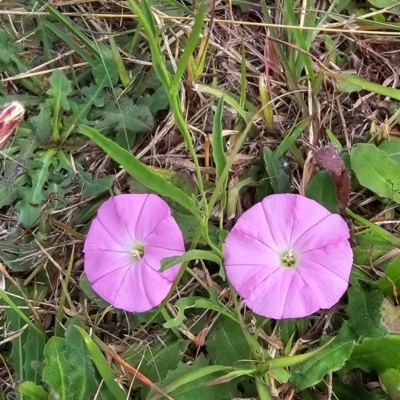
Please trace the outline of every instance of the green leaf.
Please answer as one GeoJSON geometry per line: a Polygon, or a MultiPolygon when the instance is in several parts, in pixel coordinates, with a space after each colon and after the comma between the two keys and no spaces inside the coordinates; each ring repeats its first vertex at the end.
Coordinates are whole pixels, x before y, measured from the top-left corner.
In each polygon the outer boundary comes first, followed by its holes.
{"type": "Polygon", "coordinates": [[[184,255],[180,256],[174,256],[165,258],[161,261],[161,265],[160,272],[162,272],[178,264],[185,262],[196,260],[205,260],[212,261],[222,267],[222,261],[220,257],[214,253],[210,251],[202,250],[188,250],[184,255]]]}
{"type": "Polygon", "coordinates": [[[290,183],[288,175],[286,174],[281,165],[281,164],[272,151],[266,146],[263,149],[263,156],[265,164],[266,169],[268,174],[271,185],[275,193],[290,193],[290,183]]]}
{"type": "Polygon", "coordinates": [[[392,199],[396,202],[400,202],[400,167],[384,152],[372,144],[359,144],[351,150],[351,166],[360,184],[374,192],[381,197],[392,199]]]}
{"type": "Polygon", "coordinates": [[[150,189],[155,191],[159,194],[170,198],[197,216],[199,213],[195,200],[186,195],[182,190],[176,188],[171,184],[167,182],[150,168],[143,164],[132,154],[105,137],[101,133],[94,129],[84,125],[79,126],[79,132],[90,138],[92,140],[108,154],[111,158],[122,166],[126,171],[129,174],[142,184],[150,189]]]}
{"type": "Polygon", "coordinates": [[[335,183],[330,173],[326,171],[319,171],[309,182],[306,189],[306,195],[307,197],[316,201],[325,207],[333,213],[337,213],[338,200],[337,200],[335,183]]]}
{"type": "Polygon", "coordinates": [[[98,383],[95,377],[94,368],[84,341],[82,337],[73,324],[79,324],[79,319],[73,319],[69,321],[65,334],[66,342],[66,357],[72,367],[69,373],[68,378],[69,383],[68,388],[69,392],[73,394],[73,400],[86,400],[91,398],[95,395],[98,388],[98,383]]]}
{"type": "Polygon", "coordinates": [[[81,190],[82,200],[85,200],[98,195],[102,193],[108,192],[111,188],[114,181],[114,176],[110,175],[100,178],[94,178],[90,172],[86,172],[80,165],[76,165],[76,170],[79,177],[78,181],[81,190]]]}
{"type": "MultiPolygon", "coordinates": [[[[207,361],[203,355],[200,355],[192,365],[180,363],[177,369],[168,373],[166,378],[158,384],[175,400],[200,400],[215,400],[228,399],[240,397],[240,392],[237,390],[235,381],[214,386],[205,386],[206,383],[215,379],[220,376],[220,372],[226,372],[230,370],[230,367],[216,366],[209,366],[207,361]]],[[[160,399],[160,396],[151,391],[145,400],[153,400],[160,399]]]]}
{"type": "Polygon", "coordinates": [[[98,347],[93,340],[85,331],[85,330],[78,326],[75,327],[83,337],[86,346],[90,354],[93,361],[106,385],[116,400],[126,400],[126,396],[124,392],[118,384],[117,384],[115,375],[113,371],[109,365],[98,347]]]}
{"type": "Polygon", "coordinates": [[[53,159],[55,152],[56,151],[51,149],[39,154],[37,159],[42,162],[41,168],[35,169],[31,169],[29,173],[32,179],[32,187],[20,187],[20,196],[22,199],[17,203],[15,207],[19,214],[20,222],[24,227],[28,227],[34,224],[34,223],[40,216],[42,207],[47,200],[49,193],[43,187],[48,178],[49,172],[49,167],[53,159]]]}
{"type": "Polygon", "coordinates": [[[39,106],[40,111],[38,115],[35,116],[30,119],[35,129],[35,133],[40,139],[44,143],[49,141],[51,137],[51,115],[52,115],[50,106],[46,103],[44,103],[39,106]]]}
{"type": "Polygon", "coordinates": [[[224,316],[220,316],[216,324],[212,328],[207,337],[206,344],[207,352],[214,364],[233,366],[240,360],[248,360],[251,354],[251,350],[244,334],[238,322],[236,322],[224,316]]]}
{"type": "Polygon", "coordinates": [[[33,382],[28,381],[21,383],[18,388],[19,392],[20,393],[28,396],[32,399],[37,400],[48,400],[49,396],[49,395],[42,386],[37,385],[33,382]]]}
{"type": "MultiPolygon", "coordinates": [[[[349,81],[339,81],[338,84],[338,88],[339,92],[349,93],[353,92],[357,92],[361,90],[361,87],[358,85],[354,84],[349,81]]],[[[352,73],[346,72],[344,73],[342,73],[342,75],[347,77],[348,78],[357,77],[357,75],[352,73]]]]}
{"type": "Polygon", "coordinates": [[[379,375],[381,382],[382,386],[386,389],[385,390],[390,396],[392,400],[398,400],[400,396],[400,371],[392,368],[385,371],[380,374],[379,375]]]}
{"type": "Polygon", "coordinates": [[[195,308],[200,308],[213,310],[218,312],[226,316],[236,322],[237,320],[235,314],[229,309],[220,302],[216,293],[212,288],[209,291],[211,295],[209,300],[203,297],[183,297],[176,301],[175,306],[180,310],[177,316],[164,324],[164,328],[169,329],[179,326],[186,318],[184,313],[186,309],[195,308]]]}
{"type": "Polygon", "coordinates": [[[41,381],[41,372],[39,367],[34,364],[41,363],[44,359],[45,339],[43,335],[40,335],[35,331],[30,330],[27,336],[23,347],[25,355],[24,368],[24,379],[39,384],[41,381]]]}
{"type": "Polygon", "coordinates": [[[343,400],[389,400],[389,397],[384,394],[381,390],[372,392],[365,389],[363,383],[360,379],[355,382],[350,382],[350,384],[345,383],[337,376],[333,375],[333,392],[336,399],[343,400]]]}
{"type": "MultiPolygon", "coordinates": [[[[158,382],[164,379],[169,371],[176,369],[184,354],[189,343],[188,341],[180,340],[176,341],[176,336],[168,335],[163,338],[163,343],[157,343],[152,345],[139,343],[130,347],[122,356],[122,358],[135,368],[139,368],[141,373],[153,382],[158,382]]],[[[141,397],[145,398],[151,389],[145,386],[141,391],[141,397]]]]}
{"type": "Polygon", "coordinates": [[[212,144],[213,158],[215,163],[216,169],[217,178],[220,178],[223,171],[226,165],[226,158],[224,150],[224,145],[222,133],[222,114],[224,102],[223,96],[219,100],[214,116],[213,120],[212,137],[212,144]]]}
{"type": "Polygon", "coordinates": [[[362,343],[355,346],[352,354],[349,360],[347,361],[345,366],[347,370],[359,368],[367,372],[374,371],[380,373],[392,368],[398,369],[400,366],[400,336],[396,335],[392,335],[382,338],[367,338],[362,343]]]}
{"type": "Polygon", "coordinates": [[[349,316],[349,321],[348,325],[358,336],[369,337],[380,337],[388,335],[388,331],[382,323],[382,306],[383,296],[380,291],[371,289],[364,289],[358,285],[354,285],[348,289],[349,301],[346,310],[349,316]]]}
{"type": "Polygon", "coordinates": [[[49,104],[51,104],[53,111],[53,118],[52,122],[53,134],[53,140],[59,140],[59,131],[62,125],[61,122],[61,114],[62,110],[69,111],[70,107],[67,97],[71,92],[72,90],[70,81],[66,78],[65,74],[60,70],[55,70],[52,74],[49,80],[51,87],[47,92],[50,97],[49,104]]]}
{"type": "Polygon", "coordinates": [[[398,165],[400,165],[400,140],[392,138],[389,140],[385,140],[380,144],[379,149],[384,152],[398,165]]]}
{"type": "Polygon", "coordinates": [[[351,335],[346,325],[344,325],[336,338],[325,348],[308,360],[292,367],[291,372],[292,375],[290,381],[299,390],[303,390],[318,383],[330,372],[338,370],[342,367],[349,358],[352,352],[354,345],[351,335]]]}
{"type": "Polygon", "coordinates": [[[68,400],[68,375],[70,371],[70,366],[65,356],[66,348],[66,344],[65,339],[53,336],[48,341],[44,350],[46,362],[43,372],[43,381],[49,385],[53,390],[59,396],[60,400],[68,400]]]}
{"type": "Polygon", "coordinates": [[[394,289],[393,284],[397,290],[397,293],[400,293],[400,256],[398,256],[389,263],[385,270],[385,276],[379,279],[378,284],[379,289],[386,295],[391,296],[389,297],[394,298],[395,294],[394,293],[394,289]]]}
{"type": "Polygon", "coordinates": [[[378,9],[382,9],[388,7],[398,4],[398,0],[368,0],[369,3],[374,7],[378,9]]]}

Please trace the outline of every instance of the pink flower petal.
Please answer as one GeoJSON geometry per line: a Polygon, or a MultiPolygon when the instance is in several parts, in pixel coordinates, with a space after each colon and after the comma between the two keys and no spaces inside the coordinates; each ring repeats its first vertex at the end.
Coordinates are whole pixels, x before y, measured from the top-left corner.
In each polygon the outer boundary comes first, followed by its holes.
{"type": "Polygon", "coordinates": [[[348,241],[332,242],[325,247],[303,253],[302,252],[299,268],[300,270],[303,264],[306,267],[310,262],[317,263],[324,269],[328,270],[344,280],[348,281],[350,276],[353,259],[353,253],[348,241]]]}
{"type": "Polygon", "coordinates": [[[303,234],[293,243],[293,248],[299,249],[303,253],[314,250],[324,248],[333,243],[338,243],[342,241],[347,242],[349,236],[349,229],[346,222],[344,221],[342,217],[337,214],[330,214],[318,223],[305,230],[303,234]]]}
{"type": "Polygon", "coordinates": [[[158,272],[160,268],[162,259],[171,256],[181,255],[185,252],[183,237],[176,222],[170,214],[170,210],[167,204],[160,198],[154,195],[132,195],[118,195],[105,202],[99,209],[98,214],[92,223],[84,245],[85,261],[85,272],[94,290],[103,298],[115,307],[134,312],[142,312],[147,311],[161,303],[168,293],[181,265],[175,266],[162,273],[158,272]],[[143,253],[138,255],[135,251],[140,251],[143,246],[143,253]]]}
{"type": "Polygon", "coordinates": [[[258,314],[266,316],[276,319],[291,318],[297,318],[312,314],[320,308],[318,302],[317,304],[309,288],[294,269],[287,269],[279,268],[265,280],[261,286],[257,286],[249,295],[245,300],[248,307],[258,314]]]}
{"type": "Polygon", "coordinates": [[[115,307],[131,312],[145,312],[150,310],[160,304],[167,295],[172,285],[173,284],[147,266],[144,260],[142,260],[128,268],[122,268],[114,271],[104,276],[93,284],[93,289],[103,298],[115,307]]]}
{"type": "Polygon", "coordinates": [[[269,196],[241,216],[229,234],[224,247],[225,265],[228,278],[249,307],[258,314],[274,319],[303,317],[324,308],[329,308],[337,302],[346,290],[351,269],[353,256],[348,240],[349,232],[346,222],[338,215],[334,215],[314,201],[298,195],[284,195],[269,196]],[[289,249],[297,260],[297,264],[291,267],[286,267],[282,258],[289,249]]]}
{"type": "Polygon", "coordinates": [[[326,217],[330,215],[330,212],[315,201],[299,195],[289,194],[281,194],[279,195],[272,195],[265,198],[261,203],[268,223],[268,229],[272,232],[275,242],[279,248],[284,248],[292,243],[306,231],[317,224],[326,217]]]}

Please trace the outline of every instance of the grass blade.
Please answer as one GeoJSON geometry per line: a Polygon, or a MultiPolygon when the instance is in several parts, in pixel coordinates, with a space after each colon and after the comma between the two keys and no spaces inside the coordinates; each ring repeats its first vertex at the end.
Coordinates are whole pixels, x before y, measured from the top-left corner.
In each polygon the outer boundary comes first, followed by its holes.
{"type": "Polygon", "coordinates": [[[191,198],[184,192],[165,180],[151,169],[142,163],[132,154],[101,134],[95,129],[84,125],[80,125],[78,131],[92,140],[110,156],[115,161],[123,167],[125,171],[133,177],[139,182],[150,189],[155,191],[161,195],[171,198],[196,216],[198,216],[199,212],[195,200],[191,198]]]}

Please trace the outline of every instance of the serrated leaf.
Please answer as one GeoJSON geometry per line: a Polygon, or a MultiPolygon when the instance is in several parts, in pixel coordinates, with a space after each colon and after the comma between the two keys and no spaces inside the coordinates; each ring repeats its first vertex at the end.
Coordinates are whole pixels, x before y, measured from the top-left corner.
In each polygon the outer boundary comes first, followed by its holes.
{"type": "Polygon", "coordinates": [[[73,367],[69,373],[68,378],[69,383],[68,388],[70,393],[73,393],[73,400],[86,400],[92,398],[95,394],[98,388],[98,383],[95,377],[95,374],[92,362],[89,356],[89,353],[82,337],[76,329],[74,323],[79,324],[78,320],[74,319],[69,321],[69,323],[65,333],[66,345],[66,357],[71,366],[73,367]]]}
{"type": "Polygon", "coordinates": [[[326,171],[319,171],[309,182],[306,189],[306,195],[307,197],[316,201],[325,207],[333,213],[337,212],[338,201],[337,199],[335,185],[334,181],[330,173],[326,171]]]}
{"type": "Polygon", "coordinates": [[[371,289],[364,289],[358,285],[354,285],[348,289],[349,301],[346,310],[349,316],[349,321],[348,325],[357,335],[365,337],[380,337],[388,335],[388,330],[382,325],[382,306],[383,296],[380,291],[371,289]]]}
{"type": "Polygon", "coordinates": [[[290,183],[288,175],[286,174],[281,165],[281,164],[272,151],[271,151],[267,146],[263,148],[263,157],[265,164],[266,169],[269,177],[268,178],[275,193],[290,193],[290,183]]]}
{"type": "Polygon", "coordinates": [[[32,187],[21,187],[19,195],[22,199],[17,203],[15,207],[19,215],[20,222],[24,227],[28,227],[34,224],[35,221],[39,218],[42,207],[48,198],[49,192],[44,190],[43,186],[48,178],[49,171],[49,167],[52,161],[55,151],[53,150],[48,150],[40,155],[40,159],[43,164],[41,168],[29,172],[32,179],[32,187]]]}
{"type": "Polygon", "coordinates": [[[342,367],[349,358],[352,353],[354,342],[346,325],[344,325],[336,338],[327,347],[323,349],[308,360],[292,367],[290,382],[299,390],[303,390],[320,382],[327,373],[338,370],[342,367]]]}
{"type": "Polygon", "coordinates": [[[392,368],[398,369],[400,366],[400,336],[396,335],[390,335],[390,336],[379,338],[366,338],[362,343],[355,346],[349,360],[347,361],[345,366],[347,370],[357,368],[359,368],[367,372],[374,371],[380,373],[392,368]]]}
{"type": "Polygon", "coordinates": [[[35,129],[35,133],[42,142],[46,142],[50,140],[51,136],[51,120],[52,112],[51,107],[46,103],[44,103],[39,106],[40,111],[38,115],[34,116],[30,119],[35,129]]]}
{"type": "Polygon", "coordinates": [[[103,87],[111,87],[115,86],[118,82],[118,70],[117,65],[113,57],[112,51],[108,47],[101,43],[97,44],[97,45],[102,55],[101,62],[97,63],[92,69],[92,74],[95,80],[96,85],[100,85],[103,87]]]}
{"type": "Polygon", "coordinates": [[[93,178],[91,173],[84,171],[80,166],[76,166],[76,169],[79,175],[79,180],[78,180],[81,191],[82,199],[84,200],[95,196],[108,191],[111,187],[114,181],[114,176],[110,175],[100,178],[93,178]]]}
{"type": "Polygon", "coordinates": [[[351,166],[360,184],[376,193],[379,196],[391,199],[398,203],[400,202],[400,167],[384,152],[372,144],[358,144],[351,150],[351,166]]]}
{"type": "Polygon", "coordinates": [[[62,110],[69,111],[70,107],[67,97],[72,92],[71,82],[67,78],[64,73],[60,70],[55,70],[52,74],[49,79],[50,86],[52,87],[47,91],[47,95],[52,99],[50,103],[54,111],[54,113],[58,113],[62,110]]]}
{"type": "Polygon", "coordinates": [[[216,324],[212,328],[207,337],[206,344],[206,348],[212,362],[220,365],[233,366],[240,360],[246,360],[250,358],[251,350],[242,330],[238,323],[224,316],[220,316],[216,324]]]}
{"type": "Polygon", "coordinates": [[[59,396],[60,400],[65,400],[70,398],[68,391],[68,376],[71,371],[71,367],[65,356],[66,350],[66,343],[65,339],[54,336],[50,338],[45,347],[44,352],[46,363],[43,373],[43,381],[49,385],[53,390],[59,396]]]}

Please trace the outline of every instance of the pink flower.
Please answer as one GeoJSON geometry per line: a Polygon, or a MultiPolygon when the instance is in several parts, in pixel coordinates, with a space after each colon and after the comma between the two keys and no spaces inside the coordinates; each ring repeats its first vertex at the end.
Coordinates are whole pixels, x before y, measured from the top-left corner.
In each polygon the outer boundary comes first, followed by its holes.
{"type": "Polygon", "coordinates": [[[276,319],[305,317],[321,309],[329,308],[339,300],[347,288],[352,265],[353,256],[349,241],[349,230],[345,221],[337,214],[333,214],[316,202],[299,195],[287,194],[279,194],[266,197],[262,202],[255,205],[241,216],[227,238],[224,249],[226,273],[230,281],[249,308],[259,315],[276,319]]]}
{"type": "Polygon", "coordinates": [[[20,103],[15,101],[5,105],[0,110],[0,150],[4,147],[12,134],[18,126],[24,117],[25,109],[20,103]]]}
{"type": "Polygon", "coordinates": [[[160,304],[167,295],[178,273],[180,264],[168,269],[162,273],[158,272],[160,268],[160,263],[163,258],[182,255],[185,251],[182,234],[171,213],[170,209],[166,202],[156,195],[150,194],[122,194],[109,199],[99,208],[97,215],[90,227],[84,246],[84,269],[94,291],[115,307],[131,312],[145,312],[160,304]]]}

